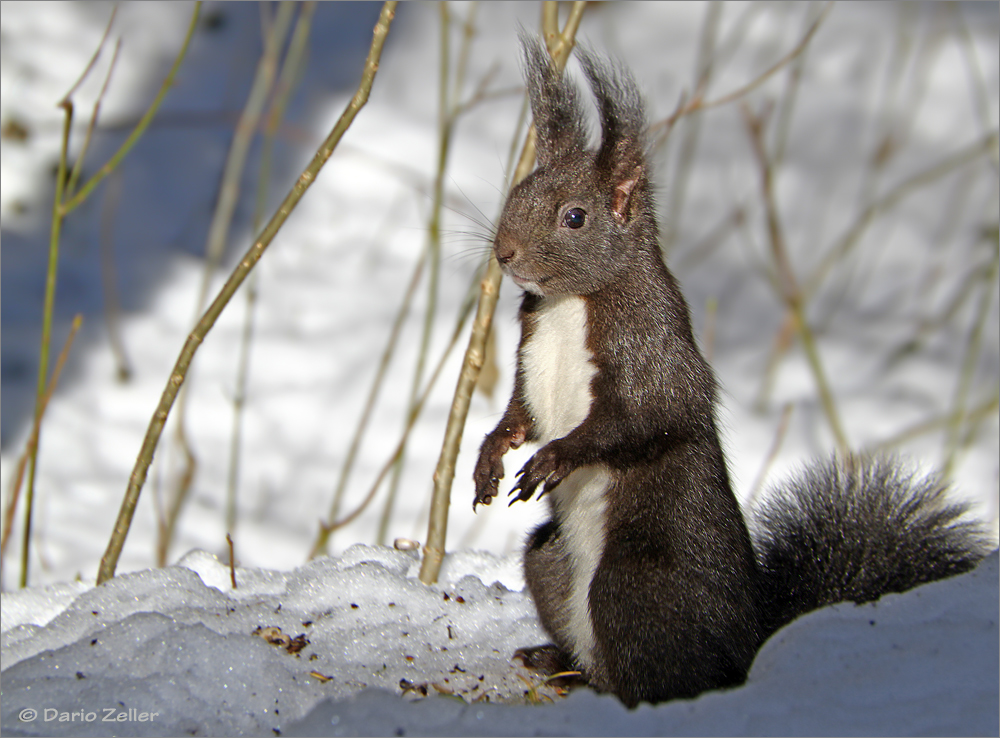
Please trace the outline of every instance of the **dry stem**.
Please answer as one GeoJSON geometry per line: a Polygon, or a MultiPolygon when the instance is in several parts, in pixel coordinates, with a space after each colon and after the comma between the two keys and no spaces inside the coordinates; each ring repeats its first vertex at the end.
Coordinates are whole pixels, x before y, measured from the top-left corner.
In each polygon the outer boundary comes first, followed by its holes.
{"type": "Polygon", "coordinates": [[[813,333],[807,319],[803,295],[791,266],[780,216],[774,192],[772,165],[765,149],[763,123],[745,104],[742,109],[753,149],[760,171],[762,197],[765,209],[772,257],[777,274],[779,296],[785,304],[801,343],[815,380],[822,405],[839,451],[846,458],[849,454],[850,448],[842,426],[832,392],[829,386],[813,333]]]}
{"type": "Polygon", "coordinates": [[[83,315],[77,314],[74,319],[68,336],[58,357],[51,377],[47,383],[42,402],[41,413],[33,422],[32,429],[24,450],[19,458],[16,470],[9,493],[7,506],[4,512],[2,538],[0,538],[0,556],[5,556],[13,525],[13,521],[28,460],[36,448],[42,420],[46,409],[54,393],[74,339],[82,323],[83,315]]]}
{"type": "Polygon", "coordinates": [[[195,352],[226,306],[313,182],[360,110],[366,104],[378,67],[379,60],[398,2],[385,2],[375,29],[359,88],[328,136],[260,235],[241,260],[201,319],[187,338],[152,418],[131,476],[113,532],[99,568],[97,582],[102,583],[113,577],[155,449],[177,394],[186,377],[195,352]]]}
{"type": "MultiPolygon", "coordinates": [[[[496,259],[491,257],[481,287],[476,315],[448,419],[442,449],[433,478],[434,485],[427,539],[419,578],[426,584],[435,583],[444,555],[450,495],[461,438],[475,386],[484,361],[486,338],[489,332],[498,297],[502,273],[496,259]]],[[[575,37],[586,3],[574,2],[564,29],[555,42],[555,35],[558,31],[556,2],[545,2],[543,6],[543,33],[554,63],[560,70],[564,68],[575,41],[575,37]]],[[[530,132],[524,144],[513,182],[515,185],[528,174],[534,165],[535,151],[535,136],[530,132]]]]}

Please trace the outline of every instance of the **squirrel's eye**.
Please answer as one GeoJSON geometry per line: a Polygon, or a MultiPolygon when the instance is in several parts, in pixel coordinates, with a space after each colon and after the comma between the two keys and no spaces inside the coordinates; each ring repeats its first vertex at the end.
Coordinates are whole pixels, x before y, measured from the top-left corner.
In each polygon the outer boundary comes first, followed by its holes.
{"type": "Polygon", "coordinates": [[[586,211],[580,208],[572,208],[565,213],[563,221],[563,225],[570,228],[575,229],[582,227],[585,223],[586,217],[586,211]]]}

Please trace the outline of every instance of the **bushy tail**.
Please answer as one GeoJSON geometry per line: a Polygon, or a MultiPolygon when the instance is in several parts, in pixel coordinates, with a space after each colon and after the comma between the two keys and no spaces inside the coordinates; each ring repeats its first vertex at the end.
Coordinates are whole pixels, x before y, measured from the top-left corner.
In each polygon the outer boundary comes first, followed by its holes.
{"type": "Polygon", "coordinates": [[[803,613],[828,604],[844,601],[867,602],[891,592],[901,592],[918,585],[971,570],[994,546],[980,525],[965,519],[969,505],[947,502],[947,486],[934,477],[918,478],[890,458],[851,458],[833,460],[808,469],[804,475],[769,496],[752,514],[750,527],[762,572],[762,599],[773,631],[803,613]]]}

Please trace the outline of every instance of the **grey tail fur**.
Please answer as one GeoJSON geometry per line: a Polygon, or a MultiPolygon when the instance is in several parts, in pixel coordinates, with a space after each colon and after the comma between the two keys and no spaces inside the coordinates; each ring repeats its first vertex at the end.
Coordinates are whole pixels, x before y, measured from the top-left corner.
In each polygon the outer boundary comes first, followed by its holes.
{"type": "Polygon", "coordinates": [[[786,483],[752,513],[750,527],[761,570],[761,601],[769,619],[767,633],[810,610],[841,601],[868,602],[890,592],[902,592],[918,585],[971,570],[994,546],[978,524],[967,520],[968,505],[947,502],[947,486],[935,477],[920,478],[888,458],[861,458],[853,456],[810,467],[799,478],[786,483]]]}

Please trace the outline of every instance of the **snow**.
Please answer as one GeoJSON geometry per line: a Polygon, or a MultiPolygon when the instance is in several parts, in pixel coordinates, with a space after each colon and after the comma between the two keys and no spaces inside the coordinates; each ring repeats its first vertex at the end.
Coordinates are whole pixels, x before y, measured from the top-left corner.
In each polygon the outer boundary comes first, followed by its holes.
{"type": "MultiPolygon", "coordinates": [[[[541,642],[544,638],[529,597],[524,592],[516,557],[501,558],[477,552],[451,554],[436,587],[423,586],[416,577],[420,559],[415,551],[356,545],[337,558],[322,558],[291,572],[236,569],[237,589],[232,589],[229,569],[205,552],[191,552],[176,566],[124,575],[75,597],[56,617],[38,616],[39,589],[4,595],[3,629],[4,709],[39,703],[58,712],[72,712],[71,704],[122,704],[140,712],[160,712],[154,731],[184,733],[189,724],[211,734],[258,734],[302,717],[313,704],[324,697],[344,698],[368,687],[400,692],[402,679],[413,684],[408,693],[415,697],[439,688],[471,700],[482,695],[497,701],[521,700],[527,674],[509,661],[516,644],[541,642]],[[493,571],[498,579],[486,585],[479,577],[493,571]]],[[[54,604],[63,594],[56,589],[48,598],[54,604]]],[[[4,718],[5,729],[18,726],[4,718]]]]}
{"type": "Polygon", "coordinates": [[[437,585],[428,588],[417,580],[418,554],[358,544],[337,558],[323,558],[290,572],[237,568],[233,590],[229,568],[204,551],[191,552],[175,566],[123,575],[69,598],[61,585],[6,593],[3,599],[3,730],[5,735],[225,735],[565,735],[996,734],[1000,685],[998,612],[1000,572],[996,553],[971,573],[862,606],[844,604],[811,613],[778,632],[762,647],[744,687],[630,712],[613,698],[579,689],[565,699],[510,658],[517,647],[546,640],[522,585],[517,558],[471,552],[449,554],[437,585]],[[123,724],[105,722],[122,714],[123,724]]]}
{"type": "MultiPolygon", "coordinates": [[[[612,699],[580,691],[543,708],[471,703],[437,695],[406,704],[398,680],[519,701],[537,678],[509,661],[513,649],[545,641],[523,589],[516,556],[526,530],[544,514],[539,503],[471,509],[471,469],[479,441],[500,417],[512,380],[518,290],[505,282],[495,324],[499,381],[493,397],[474,396],[456,473],[445,570],[434,588],[414,580],[415,554],[374,544],[385,496],[333,538],[329,557],[307,562],[402,293],[424,244],[437,142],[438,15],[431,5],[402,4],[369,103],[261,262],[235,530],[238,589],[229,585],[224,516],[236,365],[246,301],[240,292],[200,350],[191,376],[187,428],[199,467],[164,569],[154,568],[160,515],[181,469],[172,422],[167,428],[114,580],[97,589],[92,584],[145,429],[192,320],[219,173],[260,52],[260,10],[256,4],[207,4],[205,22],[159,117],[111,180],[66,221],[52,345],[60,347],[75,312],[86,319],[42,428],[29,589],[13,591],[20,569],[20,511],[2,570],[3,733],[103,734],[100,723],[17,722],[19,709],[132,709],[131,734],[289,732],[300,718],[302,734],[649,733],[997,733],[997,565],[862,608],[838,606],[793,622],[764,647],[745,688],[629,713],[612,699]],[[100,254],[113,249],[130,381],[119,381],[105,317],[100,254]],[[296,655],[253,634],[259,626],[310,640],[296,655]]],[[[793,265],[803,281],[871,199],[997,129],[1000,19],[996,4],[836,5],[808,51],[776,186],[793,265]],[[887,132],[900,148],[882,170],[868,164],[887,132]]],[[[906,196],[872,223],[849,258],[816,295],[809,310],[847,434],[857,447],[872,446],[952,410],[983,284],[969,279],[987,266],[998,212],[996,146],[990,155],[906,196]]],[[[690,133],[682,122],[657,160],[662,223],[678,233],[669,256],[723,388],[721,416],[732,477],[741,499],[752,494],[788,402],[793,407],[785,437],[765,476],[769,484],[834,447],[808,366],[796,349],[779,365],[768,403],[755,407],[783,313],[766,276],[769,254],[756,171],[738,104],[703,113],[690,177],[680,186],[678,146],[690,133]]],[[[2,3],[0,124],[17,121],[29,135],[2,139],[2,402],[0,490],[6,508],[13,471],[30,430],[55,159],[61,123],[57,102],[75,81],[104,30],[111,3],[2,3]]],[[[538,26],[534,3],[481,3],[465,93],[487,76],[496,92],[459,119],[450,157],[441,288],[428,363],[437,362],[486,246],[481,237],[499,209],[510,142],[520,107],[515,25],[538,26]]],[[[353,93],[378,6],[320,3],[308,63],[276,146],[269,203],[278,202],[353,93]]],[[[648,95],[651,115],[662,119],[693,82],[705,5],[694,3],[591,4],[579,36],[627,63],[648,95]]],[[[154,94],[186,30],[190,3],[121,4],[115,30],[124,40],[87,171],[110,156],[154,94]]],[[[710,99],[743,85],[797,43],[809,22],[810,5],[724,4],[710,99]]],[[[414,431],[385,541],[425,536],[430,485],[465,334],[414,431]]],[[[427,297],[422,283],[340,509],[355,508],[400,435],[427,297]]],[[[956,490],[997,533],[998,427],[996,408],[967,432],[954,471],[956,490]]],[[[1000,323],[994,282],[966,406],[975,407],[995,396],[1000,365],[1000,323]]],[[[259,150],[253,149],[226,259],[228,265],[248,246],[259,150]]],[[[947,434],[938,428],[903,441],[902,455],[925,470],[941,465],[947,434]]],[[[111,58],[106,52],[77,97],[76,145],[111,58]]],[[[782,71],[748,98],[753,109],[781,100],[788,78],[782,71]]],[[[509,453],[507,470],[519,469],[530,449],[509,453]]],[[[449,5],[459,21],[470,6],[449,5]]]]}

